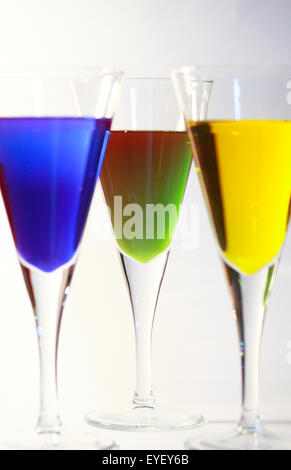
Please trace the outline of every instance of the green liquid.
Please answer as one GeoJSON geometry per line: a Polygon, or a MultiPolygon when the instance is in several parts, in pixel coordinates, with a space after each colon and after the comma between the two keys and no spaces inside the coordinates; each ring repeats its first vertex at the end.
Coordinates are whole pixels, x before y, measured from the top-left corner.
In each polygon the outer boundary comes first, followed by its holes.
{"type": "Polygon", "coordinates": [[[165,207],[171,204],[178,217],[188,177],[191,161],[191,150],[185,132],[165,131],[112,131],[109,140],[100,178],[107,204],[111,212],[111,218],[117,242],[122,251],[139,262],[146,263],[167,249],[171,242],[176,226],[176,219],[169,216],[169,212],[159,212],[159,218],[155,212],[153,216],[147,217],[147,205],[154,205],[161,204],[165,207]],[[129,204],[138,204],[143,214],[142,227],[137,227],[131,222],[133,213],[127,215],[115,213],[114,197],[121,196],[123,210],[129,204]],[[127,235],[130,226],[134,235],[130,240],[127,235]],[[117,218],[122,223],[117,231],[116,222],[117,218]]]}

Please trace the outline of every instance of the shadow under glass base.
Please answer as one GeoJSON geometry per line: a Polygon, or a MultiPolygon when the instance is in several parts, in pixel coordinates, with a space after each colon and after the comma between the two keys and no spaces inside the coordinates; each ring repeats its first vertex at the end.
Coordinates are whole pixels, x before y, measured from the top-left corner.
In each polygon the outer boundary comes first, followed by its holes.
{"type": "Polygon", "coordinates": [[[9,436],[2,440],[1,439],[0,450],[113,450],[118,448],[118,447],[113,440],[101,438],[97,435],[89,432],[77,433],[64,432],[59,433],[51,432],[46,433],[20,434],[13,435],[10,439],[9,436]]]}
{"type": "Polygon", "coordinates": [[[223,423],[209,425],[210,431],[200,436],[194,437],[185,443],[185,448],[188,450],[270,450],[291,450],[291,423],[279,423],[269,423],[265,426],[261,426],[255,431],[244,431],[241,427],[223,423]]]}
{"type": "Polygon", "coordinates": [[[206,424],[206,420],[201,415],[191,414],[170,409],[146,407],[136,406],[119,413],[100,414],[99,412],[95,411],[90,412],[85,415],[85,421],[89,424],[103,429],[136,432],[147,432],[179,430],[184,430],[199,427],[206,424]]]}

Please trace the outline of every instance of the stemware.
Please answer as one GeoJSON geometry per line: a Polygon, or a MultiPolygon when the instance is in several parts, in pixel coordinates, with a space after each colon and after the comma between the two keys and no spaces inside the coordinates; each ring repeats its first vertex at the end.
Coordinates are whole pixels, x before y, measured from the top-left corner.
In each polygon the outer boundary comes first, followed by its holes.
{"type": "Polygon", "coordinates": [[[217,449],[268,450],[285,444],[262,425],[259,414],[259,396],[258,389],[260,348],[266,309],[274,281],[289,221],[291,178],[291,111],[288,91],[291,81],[291,66],[236,66],[217,67],[186,67],[173,72],[173,79],[179,104],[184,116],[199,180],[216,237],[219,254],[224,268],[234,310],[236,315],[239,334],[242,380],[242,414],[237,429],[225,436],[218,433],[197,443],[195,438],[187,443],[187,448],[217,449]],[[201,99],[207,109],[207,121],[197,113],[201,99]]]}
{"type": "Polygon", "coordinates": [[[94,435],[89,446],[89,436],[64,434],[59,414],[56,380],[56,370],[58,343],[62,314],[76,263],[79,248],[96,181],[100,172],[122,75],[120,72],[108,69],[88,68],[48,68],[28,67],[30,68],[5,70],[0,72],[0,99],[1,103],[0,134],[0,186],[17,252],[34,313],[40,358],[40,408],[36,436],[18,443],[20,447],[48,449],[102,447],[94,435]]]}
{"type": "Polygon", "coordinates": [[[100,178],[107,205],[111,214],[111,220],[124,274],[129,292],[133,314],[136,344],[136,387],[131,406],[127,409],[106,414],[93,411],[85,415],[88,423],[102,428],[132,431],[152,431],[190,428],[203,424],[204,420],[200,415],[190,414],[174,409],[164,409],[158,405],[152,392],[151,365],[151,344],[153,323],[160,290],[165,272],[172,240],[188,177],[191,161],[190,145],[187,141],[183,118],[179,110],[170,78],[127,78],[124,82],[100,178]]]}

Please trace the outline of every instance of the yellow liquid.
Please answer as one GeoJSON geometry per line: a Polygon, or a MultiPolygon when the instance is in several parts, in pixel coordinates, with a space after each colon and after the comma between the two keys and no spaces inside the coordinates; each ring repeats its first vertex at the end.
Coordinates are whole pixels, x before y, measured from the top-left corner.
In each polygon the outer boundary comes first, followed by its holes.
{"type": "Polygon", "coordinates": [[[187,125],[197,170],[206,199],[223,257],[242,272],[249,275],[254,273],[272,261],[280,251],[285,237],[288,224],[291,186],[291,122],[287,121],[210,121],[198,123],[189,122],[187,125]]]}

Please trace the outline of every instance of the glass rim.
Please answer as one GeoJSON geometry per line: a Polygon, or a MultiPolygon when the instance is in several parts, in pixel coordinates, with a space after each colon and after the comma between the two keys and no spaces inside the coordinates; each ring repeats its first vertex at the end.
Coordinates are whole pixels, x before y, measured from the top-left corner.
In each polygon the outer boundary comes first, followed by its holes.
{"type": "Polygon", "coordinates": [[[125,75],[124,80],[127,81],[133,80],[133,81],[137,80],[135,81],[171,81],[171,76],[137,76],[125,75]]]}
{"type": "Polygon", "coordinates": [[[275,63],[272,62],[268,63],[237,63],[215,64],[200,64],[184,66],[172,69],[172,76],[183,76],[188,75],[194,80],[206,82],[213,82],[213,78],[210,72],[214,71],[226,72],[218,78],[229,79],[233,78],[254,79],[260,77],[261,79],[282,78],[291,78],[291,63],[275,63]],[[246,75],[239,76],[239,72],[250,72],[246,75]],[[230,74],[230,72],[238,72],[236,73],[230,74]]]}
{"type": "Polygon", "coordinates": [[[118,68],[105,66],[83,65],[38,65],[33,64],[29,65],[6,65],[0,65],[0,78],[48,78],[53,77],[81,79],[97,79],[106,76],[113,76],[122,77],[124,76],[124,72],[118,68]]]}

